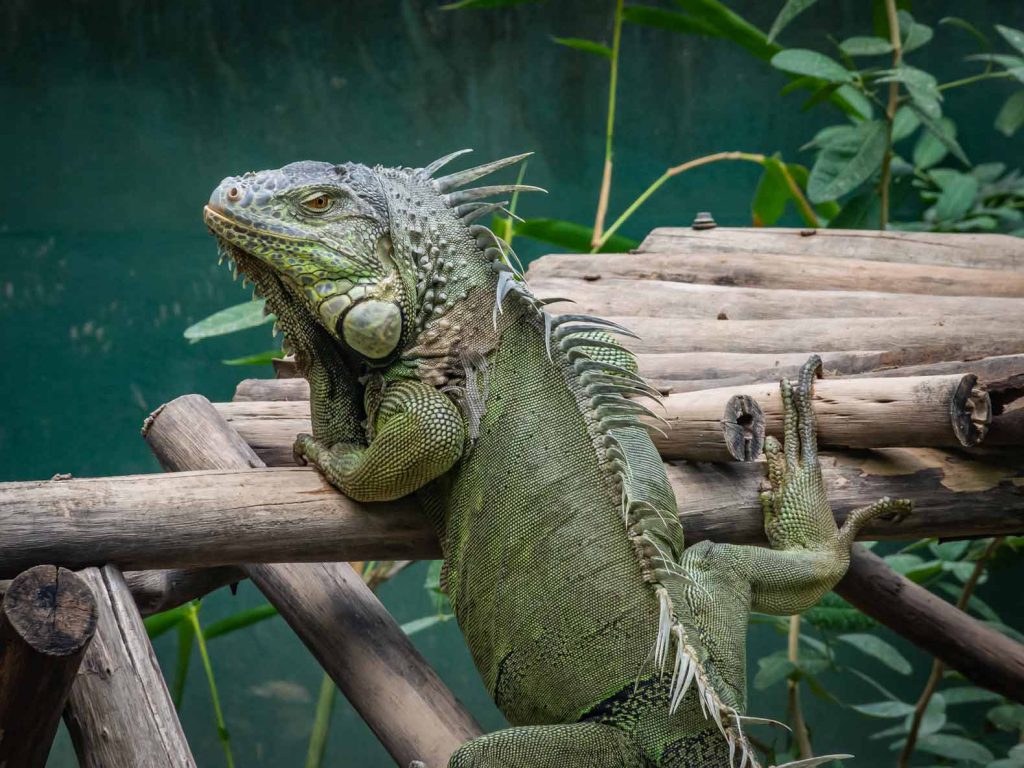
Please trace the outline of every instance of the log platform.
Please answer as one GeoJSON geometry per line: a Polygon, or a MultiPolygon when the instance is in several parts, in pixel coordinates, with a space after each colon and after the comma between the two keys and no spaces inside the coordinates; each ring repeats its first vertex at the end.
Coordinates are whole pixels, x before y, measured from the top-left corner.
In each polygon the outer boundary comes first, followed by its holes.
{"type": "MultiPolygon", "coordinates": [[[[765,436],[782,432],[778,379],[793,376],[811,353],[821,354],[825,375],[814,387],[824,475],[837,520],[882,496],[912,498],[916,512],[899,524],[878,519],[862,532],[863,539],[970,538],[1024,534],[1024,240],[1003,236],[821,230],[677,229],[655,229],[633,254],[550,255],[533,262],[527,276],[535,292],[575,299],[573,310],[603,315],[636,331],[639,369],[663,394],[656,440],[677,497],[687,540],[766,544],[758,498],[765,436]]],[[[444,765],[453,748],[481,731],[346,561],[438,558],[439,544],[413,499],[368,506],[341,496],[312,469],[294,467],[290,448],[296,433],[309,430],[309,388],[289,360],[279,360],[275,379],[245,379],[227,404],[188,394],[163,406],[148,420],[143,434],[166,474],[1,483],[0,491],[0,765],[43,766],[62,709],[82,766],[191,766],[195,764],[140,619],[248,578],[261,589],[360,713],[398,764],[444,765]]],[[[837,593],[977,684],[1024,702],[1024,647],[892,571],[884,561],[858,546],[837,593]]]]}

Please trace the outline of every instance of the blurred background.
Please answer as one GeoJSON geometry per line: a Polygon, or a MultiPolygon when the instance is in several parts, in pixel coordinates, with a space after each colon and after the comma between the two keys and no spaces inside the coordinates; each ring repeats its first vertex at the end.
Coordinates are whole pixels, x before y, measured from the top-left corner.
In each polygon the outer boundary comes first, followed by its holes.
{"type": "MultiPolygon", "coordinates": [[[[0,105],[4,178],[0,191],[0,343],[0,481],[47,478],[58,472],[84,476],[160,471],[138,433],[144,416],[169,399],[191,391],[227,401],[240,377],[273,375],[268,367],[234,367],[220,361],[273,348],[268,326],[191,345],[182,338],[186,327],[217,310],[249,298],[221,267],[200,216],[209,191],[226,175],[308,159],[419,166],[458,148],[473,147],[477,163],[532,149],[526,179],[551,191],[519,200],[518,214],[592,225],[604,158],[609,69],[605,55],[553,42],[552,37],[573,37],[610,44],[614,3],[575,0],[442,10],[436,0],[349,2],[55,0],[47,4],[10,0],[0,7],[0,105]]],[[[770,154],[810,166],[815,154],[800,149],[822,128],[844,119],[828,102],[802,110],[808,91],[780,95],[788,76],[730,40],[626,23],[622,33],[611,214],[613,218],[669,166],[724,149],[770,154]]],[[[320,668],[278,617],[211,641],[209,648],[237,766],[303,766],[321,678],[320,668]]],[[[671,180],[619,232],[637,241],[656,225],[687,225],[698,210],[710,210],[721,225],[750,225],[759,165],[713,164],[671,180]]],[[[914,2],[912,13],[934,29],[934,39],[915,53],[915,64],[945,83],[981,70],[963,61],[981,45],[966,27],[938,20],[955,13],[1006,49],[993,24],[1024,29],[1024,4],[1016,0],[914,2]]],[[[942,111],[956,121],[958,143],[976,164],[1000,160],[1012,168],[1024,162],[1021,139],[993,126],[1014,81],[995,78],[984,87],[949,90],[942,111]]],[[[486,728],[500,728],[503,719],[486,697],[454,622],[443,622],[415,634],[416,645],[486,728]]],[[[871,0],[821,0],[785,29],[779,40],[787,46],[828,50],[830,40],[872,34],[875,15],[871,0]]],[[[818,751],[855,751],[862,767],[893,761],[887,743],[866,738],[881,726],[824,699],[808,697],[807,710],[818,751]]],[[[205,681],[195,653],[179,713],[200,766],[224,765],[205,681]]],[[[333,716],[324,765],[386,766],[390,759],[340,696],[333,716]]],[[[420,563],[381,587],[380,596],[401,623],[435,611],[420,563]]],[[[225,590],[203,601],[202,620],[207,624],[264,603],[257,590],[244,583],[234,597],[225,590]]],[[[913,699],[927,673],[927,661],[892,635],[880,633],[915,662],[911,675],[875,667],[887,685],[913,699]]],[[[769,30],[783,2],[728,0],[727,5],[760,30],[769,30]]],[[[784,686],[751,689],[753,714],[772,714],[784,707],[784,686]]],[[[753,626],[750,653],[752,661],[785,645],[773,626],[753,626]]],[[[847,677],[833,693],[847,703],[878,698],[867,685],[847,677]]],[[[177,638],[172,631],[155,640],[165,671],[174,665],[177,638]]],[[[1020,625],[1020,596],[988,594],[983,594],[1020,625]]],[[[62,733],[49,763],[55,768],[76,765],[69,741],[62,733]]],[[[520,237],[516,246],[524,261],[559,247],[520,237]]],[[[898,210],[907,218],[919,217],[927,202],[908,197],[898,210]]],[[[802,220],[790,209],[777,223],[799,226],[802,220]]],[[[648,5],[669,10],[685,5],[649,0],[648,5]]]]}

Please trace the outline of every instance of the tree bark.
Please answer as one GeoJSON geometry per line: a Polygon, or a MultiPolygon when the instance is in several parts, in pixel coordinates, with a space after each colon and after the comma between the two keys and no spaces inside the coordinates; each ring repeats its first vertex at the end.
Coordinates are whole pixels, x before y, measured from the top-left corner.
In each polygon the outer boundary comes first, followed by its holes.
{"type": "MultiPolygon", "coordinates": [[[[379,559],[432,559],[440,556],[436,538],[411,500],[371,505],[358,504],[337,493],[311,468],[236,470],[0,484],[0,577],[12,576],[38,562],[54,562],[74,569],[108,561],[126,570],[215,566],[257,562],[306,562],[379,559]]],[[[1024,457],[1018,452],[968,457],[935,449],[888,449],[822,457],[823,471],[837,518],[884,495],[914,498],[919,512],[899,525],[877,520],[861,532],[864,539],[957,538],[1024,533],[1024,457]]],[[[760,463],[706,464],[669,464],[669,474],[679,503],[688,541],[764,542],[762,514],[757,500],[764,469],[760,463]]]]}
{"type": "Polygon", "coordinates": [[[96,635],[86,654],[68,700],[65,718],[80,765],[84,768],[174,768],[195,767],[195,762],[186,740],[140,616],[124,578],[115,566],[85,569],[80,574],[96,596],[99,610],[96,635]]]}
{"type": "Polygon", "coordinates": [[[814,255],[774,253],[767,259],[762,254],[726,251],[710,253],[680,249],[673,251],[637,254],[559,254],[544,256],[530,263],[527,277],[533,286],[552,278],[578,278],[597,284],[613,280],[655,280],[709,285],[808,291],[874,291],[896,294],[918,294],[932,296],[998,296],[1012,298],[1024,297],[1024,274],[1004,270],[905,263],[814,255]]]}
{"type": "MultiPolygon", "coordinates": [[[[821,446],[830,448],[937,447],[973,446],[982,441],[992,414],[986,392],[977,386],[973,375],[954,374],[945,376],[867,379],[826,379],[816,382],[814,402],[821,446]]],[[[755,460],[760,454],[765,432],[781,437],[783,411],[777,382],[766,384],[669,394],[660,406],[648,400],[645,404],[667,421],[646,420],[660,430],[651,434],[663,458],[702,461],[755,460]]],[[[298,433],[311,431],[308,403],[296,401],[249,401],[215,404],[219,412],[268,465],[283,466],[292,462],[291,444],[298,433]]]]}
{"type": "Polygon", "coordinates": [[[847,230],[832,229],[738,228],[718,228],[700,231],[686,228],[657,228],[648,235],[637,250],[644,253],[722,254],[758,256],[770,264],[778,256],[800,255],[843,260],[851,259],[939,266],[977,268],[1018,272],[1024,269],[1024,242],[1014,236],[994,234],[959,234],[847,230]]]}
{"type": "Polygon", "coordinates": [[[997,692],[1015,701],[1024,703],[1024,646],[981,623],[925,589],[893,571],[883,559],[860,546],[854,546],[850,569],[835,591],[864,613],[892,629],[962,674],[975,684],[997,692]]]}
{"type": "Polygon", "coordinates": [[[25,571],[15,578],[5,593],[0,614],[0,765],[22,768],[44,768],[65,703],[85,652],[95,632],[97,611],[96,602],[87,584],[72,571],[50,565],[39,565],[25,571]]]}
{"type": "Polygon", "coordinates": [[[532,279],[529,286],[538,297],[555,296],[571,299],[574,303],[551,305],[551,313],[584,313],[602,316],[637,317],[665,317],[696,320],[769,320],[823,318],[863,318],[884,316],[940,319],[947,316],[964,316],[976,314],[996,315],[1004,313],[1020,316],[1024,311],[1024,298],[960,296],[930,296],[907,293],[889,293],[870,291],[816,290],[775,289],[722,286],[661,281],[606,278],[596,281],[564,277],[532,279]]]}
{"type": "MultiPolygon", "coordinates": [[[[446,765],[451,753],[463,742],[483,732],[440,680],[381,603],[347,563],[294,563],[281,565],[248,564],[241,567],[296,632],[400,766],[419,759],[429,765],[446,765]]],[[[165,405],[148,420],[144,435],[163,467],[171,471],[224,468],[243,470],[264,465],[250,447],[203,396],[189,394],[165,405]]]]}

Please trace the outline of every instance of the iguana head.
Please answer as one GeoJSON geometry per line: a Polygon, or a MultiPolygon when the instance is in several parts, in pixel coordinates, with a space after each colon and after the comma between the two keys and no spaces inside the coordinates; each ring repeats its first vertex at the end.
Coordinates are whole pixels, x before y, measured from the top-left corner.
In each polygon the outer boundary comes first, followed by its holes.
{"type": "Polygon", "coordinates": [[[287,338],[295,345],[296,326],[314,324],[335,342],[371,366],[387,363],[431,320],[443,314],[461,295],[457,266],[489,249],[471,229],[471,219],[498,206],[472,201],[518,187],[511,185],[455,191],[459,186],[526,157],[509,158],[438,179],[432,175],[457,152],[423,169],[396,169],[307,161],[224,179],[213,192],[203,214],[206,222],[225,254],[267,300],[269,310],[276,314],[287,338]]]}

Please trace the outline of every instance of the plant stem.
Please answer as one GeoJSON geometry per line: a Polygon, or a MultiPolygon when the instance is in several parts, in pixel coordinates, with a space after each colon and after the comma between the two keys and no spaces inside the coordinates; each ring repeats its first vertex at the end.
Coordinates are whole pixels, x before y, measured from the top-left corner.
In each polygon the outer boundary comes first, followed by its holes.
{"type": "Polygon", "coordinates": [[[198,618],[199,610],[198,606],[193,602],[187,614],[194,631],[196,642],[207,678],[211,696],[211,701],[214,712],[218,737],[222,744],[225,753],[226,765],[230,768],[234,768],[234,764],[229,735],[221,708],[213,671],[208,653],[204,635],[198,618]]]}
{"type": "MultiPolygon", "coordinates": [[[[607,242],[630,217],[668,180],[691,169],[721,161],[747,161],[763,165],[767,158],[764,154],[736,151],[726,151],[700,157],[669,168],[633,201],[608,229],[590,252],[595,252],[607,242]]],[[[817,222],[817,218],[812,207],[783,163],[779,163],[790,190],[804,214],[809,220],[817,222]]]]}
{"type": "MultiPolygon", "coordinates": [[[[888,105],[885,112],[887,124],[886,148],[881,168],[880,193],[880,212],[879,229],[884,231],[888,226],[890,211],[890,194],[892,150],[893,142],[892,137],[894,120],[899,102],[899,83],[894,80],[889,83],[888,105]]],[[[891,44],[893,48],[893,57],[892,66],[894,70],[900,67],[902,56],[902,47],[896,3],[896,0],[885,0],[885,4],[891,44]]]]}
{"type": "Polygon", "coordinates": [[[623,12],[623,0],[616,0],[614,19],[612,52],[610,70],[609,100],[607,114],[604,168],[591,244],[596,248],[600,243],[609,200],[613,165],[613,140],[619,58],[623,12]]]}
{"type": "Polygon", "coordinates": [[[315,717],[310,737],[305,768],[321,768],[328,738],[330,723],[336,698],[337,689],[335,684],[329,675],[325,673],[322,680],[315,713],[315,717]]]}
{"type": "MultiPolygon", "coordinates": [[[[928,706],[944,673],[945,665],[936,657],[933,661],[930,673],[924,688],[915,707],[907,739],[898,761],[898,768],[907,768],[917,743],[919,730],[928,706]]],[[[971,574],[965,583],[957,602],[957,608],[964,612],[983,572],[988,559],[1003,542],[1006,537],[999,537],[993,539],[976,562],[971,574]]]]}
{"type": "MultiPolygon", "coordinates": [[[[799,759],[805,759],[813,757],[813,752],[800,701],[799,681],[787,680],[788,698],[788,714],[797,746],[799,759]]],[[[798,665],[799,659],[799,641],[801,621],[800,615],[791,615],[789,622],[788,645],[788,658],[794,665],[798,665]]]]}
{"type": "Polygon", "coordinates": [[[990,79],[1000,79],[1008,77],[1016,77],[1009,71],[1000,71],[998,72],[987,72],[938,85],[937,90],[942,91],[963,86],[990,79]]]}

